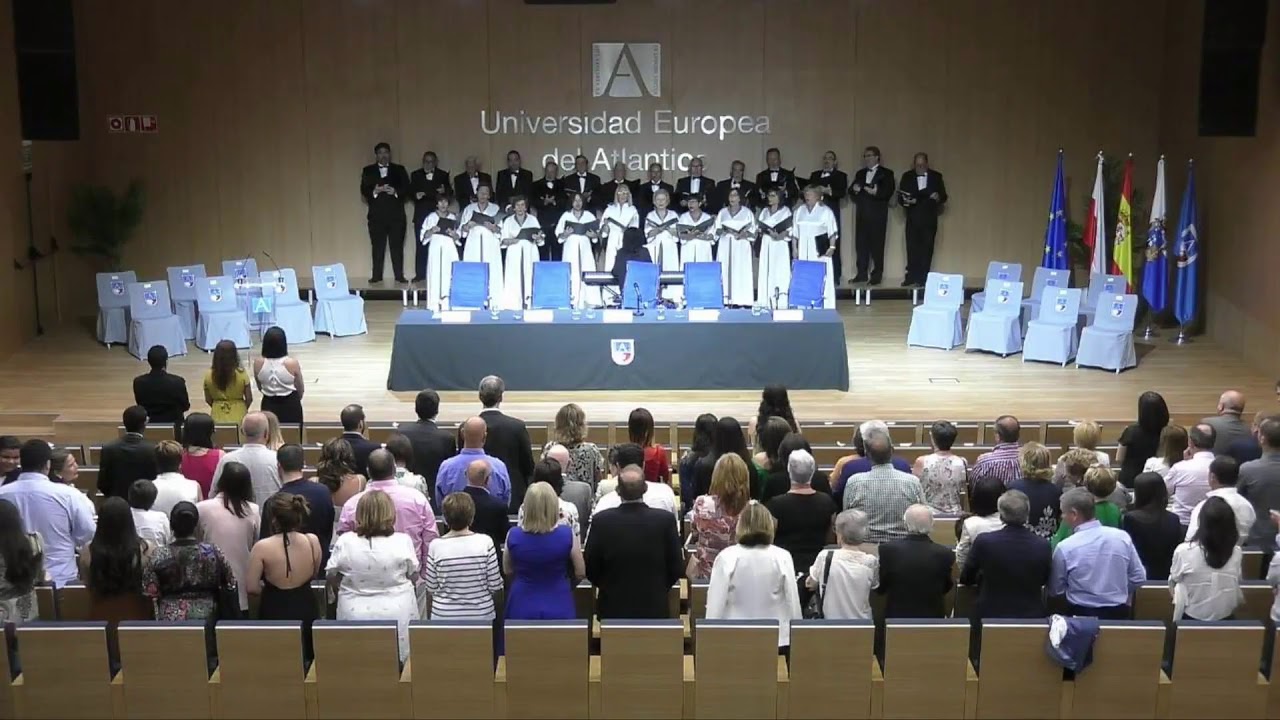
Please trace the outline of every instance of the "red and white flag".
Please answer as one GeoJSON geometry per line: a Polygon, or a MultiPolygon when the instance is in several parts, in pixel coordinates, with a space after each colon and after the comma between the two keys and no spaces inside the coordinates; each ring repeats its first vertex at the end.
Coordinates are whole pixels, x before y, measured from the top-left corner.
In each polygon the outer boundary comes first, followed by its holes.
{"type": "Polygon", "coordinates": [[[1088,209],[1088,216],[1084,229],[1083,242],[1090,253],[1090,275],[1105,274],[1107,269],[1106,262],[1106,231],[1103,226],[1105,214],[1104,203],[1103,154],[1099,152],[1097,159],[1097,171],[1092,194],[1088,209]]]}

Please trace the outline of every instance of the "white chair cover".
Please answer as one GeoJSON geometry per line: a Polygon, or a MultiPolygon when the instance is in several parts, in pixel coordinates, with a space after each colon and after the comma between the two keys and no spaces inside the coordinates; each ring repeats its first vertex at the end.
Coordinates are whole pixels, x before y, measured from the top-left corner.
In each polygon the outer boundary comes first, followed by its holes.
{"type": "Polygon", "coordinates": [[[204,265],[191,265],[189,266],[176,266],[167,268],[167,276],[174,312],[179,318],[186,339],[194,339],[196,327],[196,280],[201,277],[207,277],[204,265]]]}
{"type": "Polygon", "coordinates": [[[326,333],[333,337],[363,334],[367,332],[363,298],[350,293],[347,275],[344,264],[339,263],[330,265],[312,266],[313,280],[317,302],[315,317],[315,332],[326,333]]]}
{"type": "Polygon", "coordinates": [[[1029,322],[1038,317],[1040,304],[1045,288],[1066,288],[1070,287],[1071,274],[1070,270],[1063,270],[1041,267],[1037,267],[1034,273],[1030,295],[1023,302],[1022,324],[1024,337],[1027,332],[1029,322]]]}
{"type": "Polygon", "coordinates": [[[1035,306],[1038,310],[1038,316],[1029,322],[1024,344],[1022,360],[1053,362],[1064,366],[1076,355],[1079,339],[1077,321],[1083,292],[1078,288],[1045,286],[1035,306]]]}
{"type": "Polygon", "coordinates": [[[960,345],[963,340],[963,332],[960,316],[960,308],[964,300],[964,279],[962,275],[930,272],[927,277],[924,303],[913,309],[907,340],[909,346],[931,347],[948,350],[960,345]]]}
{"type": "Polygon", "coordinates": [[[301,299],[295,270],[291,268],[284,268],[279,271],[265,271],[260,274],[260,281],[265,284],[261,289],[264,293],[273,292],[272,308],[274,316],[274,325],[280,327],[285,333],[289,344],[315,342],[315,332],[310,305],[301,299]]]}
{"type": "Polygon", "coordinates": [[[129,318],[129,304],[128,285],[138,282],[133,271],[98,273],[96,277],[96,287],[99,310],[97,322],[97,336],[99,341],[109,346],[113,344],[125,344],[128,340],[129,318]]]}
{"type": "Polygon", "coordinates": [[[993,261],[989,263],[984,282],[984,290],[976,293],[970,298],[970,313],[983,311],[987,294],[985,288],[992,280],[1018,282],[1022,280],[1022,265],[1018,263],[1009,263],[1001,261],[993,261]]]}
{"type": "Polygon", "coordinates": [[[1016,281],[1005,281],[988,279],[985,292],[989,302],[985,310],[975,311],[971,306],[966,341],[966,349],[992,352],[1005,356],[1022,351],[1022,339],[1020,319],[1023,283],[1016,281]]]}
{"type": "Polygon", "coordinates": [[[161,344],[171,357],[187,354],[184,336],[178,316],[172,310],[168,283],[164,281],[132,283],[128,286],[131,320],[128,347],[131,354],[140,359],[144,358],[151,347],[161,344]]]}
{"type": "Polygon", "coordinates": [[[231,340],[241,349],[251,347],[250,328],[245,312],[237,306],[233,279],[228,276],[197,278],[197,298],[198,316],[196,346],[209,352],[223,339],[231,340]]]}
{"type": "Polygon", "coordinates": [[[1094,322],[1082,331],[1079,350],[1076,360],[1077,367],[1087,366],[1120,371],[1137,365],[1136,351],[1133,340],[1133,331],[1137,307],[1137,295],[1123,295],[1106,295],[1099,297],[1094,322]]]}

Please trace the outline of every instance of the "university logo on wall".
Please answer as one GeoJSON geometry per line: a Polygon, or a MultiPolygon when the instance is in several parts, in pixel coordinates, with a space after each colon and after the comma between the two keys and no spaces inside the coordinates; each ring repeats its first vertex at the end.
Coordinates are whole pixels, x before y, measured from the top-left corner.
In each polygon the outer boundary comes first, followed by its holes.
{"type": "Polygon", "coordinates": [[[592,43],[592,79],[593,97],[640,98],[661,96],[661,51],[659,43],[592,43]]]}
{"type": "Polygon", "coordinates": [[[631,364],[635,358],[635,343],[634,339],[612,339],[610,343],[611,351],[611,358],[615,365],[626,366],[631,364]]]}

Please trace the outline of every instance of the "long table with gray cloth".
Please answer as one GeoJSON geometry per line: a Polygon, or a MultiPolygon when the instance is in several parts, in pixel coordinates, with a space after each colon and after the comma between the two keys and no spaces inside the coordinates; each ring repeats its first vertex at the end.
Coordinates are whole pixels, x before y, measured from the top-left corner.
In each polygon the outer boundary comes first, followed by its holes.
{"type": "Polygon", "coordinates": [[[440,390],[474,390],[485,375],[500,375],[509,390],[757,389],[776,382],[792,389],[849,389],[849,373],[843,321],[835,310],[805,310],[800,321],[774,320],[767,312],[756,316],[751,310],[723,310],[716,321],[694,321],[684,312],[668,311],[660,318],[653,309],[626,322],[606,322],[606,314],[553,310],[551,322],[530,322],[524,314],[504,311],[495,319],[487,312],[475,311],[463,322],[446,322],[430,310],[405,309],[396,325],[387,388],[393,391],[440,390]]]}

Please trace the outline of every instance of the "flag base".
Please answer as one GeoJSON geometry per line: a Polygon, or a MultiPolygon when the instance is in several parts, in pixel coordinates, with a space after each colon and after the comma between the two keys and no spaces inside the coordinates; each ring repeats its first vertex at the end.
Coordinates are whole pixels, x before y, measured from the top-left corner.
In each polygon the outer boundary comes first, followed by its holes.
{"type": "Polygon", "coordinates": [[[1172,343],[1178,345],[1184,345],[1192,342],[1191,338],[1186,333],[1185,328],[1180,326],[1178,334],[1171,340],[1172,343]]]}
{"type": "Polygon", "coordinates": [[[1144,339],[1149,340],[1153,338],[1158,336],[1154,326],[1152,323],[1148,322],[1141,336],[1144,339]]]}

